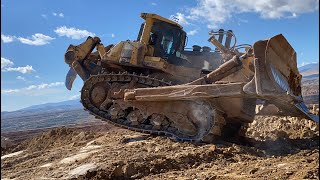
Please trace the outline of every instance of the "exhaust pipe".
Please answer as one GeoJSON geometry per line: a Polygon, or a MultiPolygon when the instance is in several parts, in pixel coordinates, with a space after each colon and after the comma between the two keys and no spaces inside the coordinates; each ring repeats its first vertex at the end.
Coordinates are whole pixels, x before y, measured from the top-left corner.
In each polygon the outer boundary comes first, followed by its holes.
{"type": "Polygon", "coordinates": [[[229,49],[230,47],[232,35],[231,32],[232,34],[232,30],[228,30],[227,37],[226,35],[225,47],[229,49]]]}

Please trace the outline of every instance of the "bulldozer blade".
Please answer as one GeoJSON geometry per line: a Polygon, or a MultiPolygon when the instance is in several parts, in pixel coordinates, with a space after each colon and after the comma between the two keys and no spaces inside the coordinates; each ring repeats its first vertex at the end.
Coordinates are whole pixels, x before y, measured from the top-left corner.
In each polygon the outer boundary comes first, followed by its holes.
{"type": "Polygon", "coordinates": [[[72,89],[72,85],[74,81],[76,78],[77,74],[75,70],[74,71],[73,67],[70,67],[70,68],[66,76],[65,85],[68,90],[71,90],[72,89]]]}
{"type": "Polygon", "coordinates": [[[256,92],[262,99],[266,99],[270,103],[272,103],[281,109],[281,114],[307,118],[319,123],[319,117],[312,114],[308,109],[304,103],[301,91],[301,81],[302,77],[297,67],[297,60],[295,51],[287,41],[281,33],[271,38],[265,43],[258,42],[254,44],[254,50],[255,54],[261,52],[261,48],[266,44],[265,51],[263,55],[264,56],[258,55],[258,59],[255,60],[255,72],[256,92]]]}
{"type": "Polygon", "coordinates": [[[296,108],[298,109],[306,115],[310,119],[318,123],[319,123],[319,116],[315,115],[310,112],[308,108],[305,104],[306,103],[301,102],[303,103],[299,103],[295,104],[296,108]]]}

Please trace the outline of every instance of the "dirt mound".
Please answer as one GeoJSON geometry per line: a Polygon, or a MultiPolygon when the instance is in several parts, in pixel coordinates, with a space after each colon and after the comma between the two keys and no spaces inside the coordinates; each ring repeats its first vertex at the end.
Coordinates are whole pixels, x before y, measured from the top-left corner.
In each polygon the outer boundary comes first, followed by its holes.
{"type": "Polygon", "coordinates": [[[8,138],[3,136],[1,136],[1,150],[4,150],[8,148],[13,145],[12,141],[8,138]]]}
{"type": "Polygon", "coordinates": [[[10,149],[5,153],[18,151],[23,149],[27,149],[31,151],[39,151],[63,146],[68,145],[74,147],[85,145],[88,140],[92,140],[94,137],[95,132],[89,131],[85,131],[85,132],[72,128],[63,127],[59,127],[49,130],[50,131],[44,133],[29,140],[25,141],[10,149]]]}
{"type": "Polygon", "coordinates": [[[234,138],[234,142],[220,140],[212,144],[199,144],[184,142],[177,142],[165,137],[157,137],[115,128],[107,129],[100,125],[84,129],[60,127],[47,132],[24,142],[19,145],[20,148],[10,152],[16,152],[2,157],[1,166],[1,177],[6,178],[31,179],[39,178],[46,179],[175,179],[274,179],[319,179],[319,149],[319,133],[314,123],[310,123],[306,120],[289,117],[266,117],[258,116],[248,129],[246,143],[242,143],[234,138]]]}
{"type": "MultiPolygon", "coordinates": [[[[178,145],[169,140],[162,138],[157,138],[156,142],[152,145],[148,146],[149,143],[137,142],[129,150],[124,147],[126,152],[125,154],[121,153],[117,154],[117,160],[103,163],[99,168],[89,171],[85,174],[77,177],[77,179],[170,179],[243,179],[258,178],[256,179],[266,178],[270,179],[269,174],[283,179],[292,178],[300,179],[307,178],[318,178],[318,151],[316,148],[319,144],[314,145],[312,150],[303,150],[290,154],[279,154],[279,156],[264,154],[268,146],[261,146],[262,150],[256,147],[250,147],[224,142],[214,145],[210,144],[202,145],[196,145],[188,143],[180,143],[178,145]],[[299,169],[300,164],[303,164],[304,169],[299,169]],[[137,153],[138,150],[145,152],[143,153],[137,153]]],[[[154,143],[154,138],[150,140],[154,143]]]]}
{"type": "Polygon", "coordinates": [[[299,139],[308,138],[312,138],[319,135],[319,124],[316,123],[309,120],[300,118],[287,116],[288,117],[264,116],[257,116],[253,122],[249,126],[247,130],[247,136],[252,137],[259,140],[265,140],[269,139],[275,140],[279,138],[287,138],[294,139],[301,138],[299,139]]]}

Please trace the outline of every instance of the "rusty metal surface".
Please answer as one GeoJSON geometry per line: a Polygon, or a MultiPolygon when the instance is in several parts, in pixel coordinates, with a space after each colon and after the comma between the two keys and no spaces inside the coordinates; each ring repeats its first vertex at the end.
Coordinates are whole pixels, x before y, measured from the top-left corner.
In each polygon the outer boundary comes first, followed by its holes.
{"type": "Polygon", "coordinates": [[[244,83],[230,83],[226,84],[221,84],[199,85],[184,85],[170,86],[155,88],[141,88],[135,89],[125,93],[124,96],[125,100],[149,101],[163,101],[186,100],[196,100],[200,98],[208,98],[231,97],[244,97],[244,94],[242,90],[244,83]]]}
{"type": "Polygon", "coordinates": [[[301,81],[301,77],[302,77],[299,73],[297,66],[296,53],[294,50],[283,36],[284,35],[280,34],[279,35],[272,37],[268,42],[266,49],[266,64],[270,65],[269,69],[267,66],[266,70],[269,76],[275,78],[269,78],[274,80],[275,85],[280,86],[282,90],[294,96],[298,96],[301,95],[301,86],[300,88],[301,81]]]}

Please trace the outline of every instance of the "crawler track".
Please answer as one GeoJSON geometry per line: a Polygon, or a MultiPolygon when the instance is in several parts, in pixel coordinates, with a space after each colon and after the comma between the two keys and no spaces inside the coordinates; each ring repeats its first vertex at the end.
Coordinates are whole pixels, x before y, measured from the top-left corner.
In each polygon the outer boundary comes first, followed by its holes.
{"type": "MultiPolygon", "coordinates": [[[[212,131],[212,127],[217,124],[213,122],[215,110],[202,102],[188,102],[192,107],[196,107],[198,110],[196,115],[206,115],[206,119],[201,118],[200,126],[196,124],[197,131],[196,135],[185,134],[179,130],[170,118],[167,118],[166,114],[160,114],[165,119],[166,123],[161,123],[156,129],[150,114],[146,115],[141,119],[135,123],[129,120],[130,113],[136,110],[135,106],[127,105],[131,103],[123,102],[123,95],[116,99],[110,92],[110,87],[121,84],[120,89],[142,87],[154,87],[171,85],[171,83],[152,77],[143,75],[131,74],[126,72],[124,73],[105,73],[91,76],[88,80],[86,80],[82,89],[81,97],[81,101],[85,109],[97,118],[110,123],[116,126],[138,132],[160,135],[164,135],[179,141],[201,141],[209,135],[213,138],[212,131]],[[106,108],[102,108],[102,104],[100,99],[107,99],[112,103],[106,108]],[[106,89],[94,95],[94,89],[97,84],[106,89]],[[119,110],[114,113],[115,105],[118,102],[122,102],[118,107],[119,110]],[[105,96],[100,94],[104,92],[105,96]],[[99,100],[91,100],[94,98],[99,100]],[[97,98],[96,96],[102,96],[97,98]],[[123,114],[120,117],[119,114],[123,114]]],[[[192,111],[192,109],[188,109],[188,111],[192,111]]]]}

